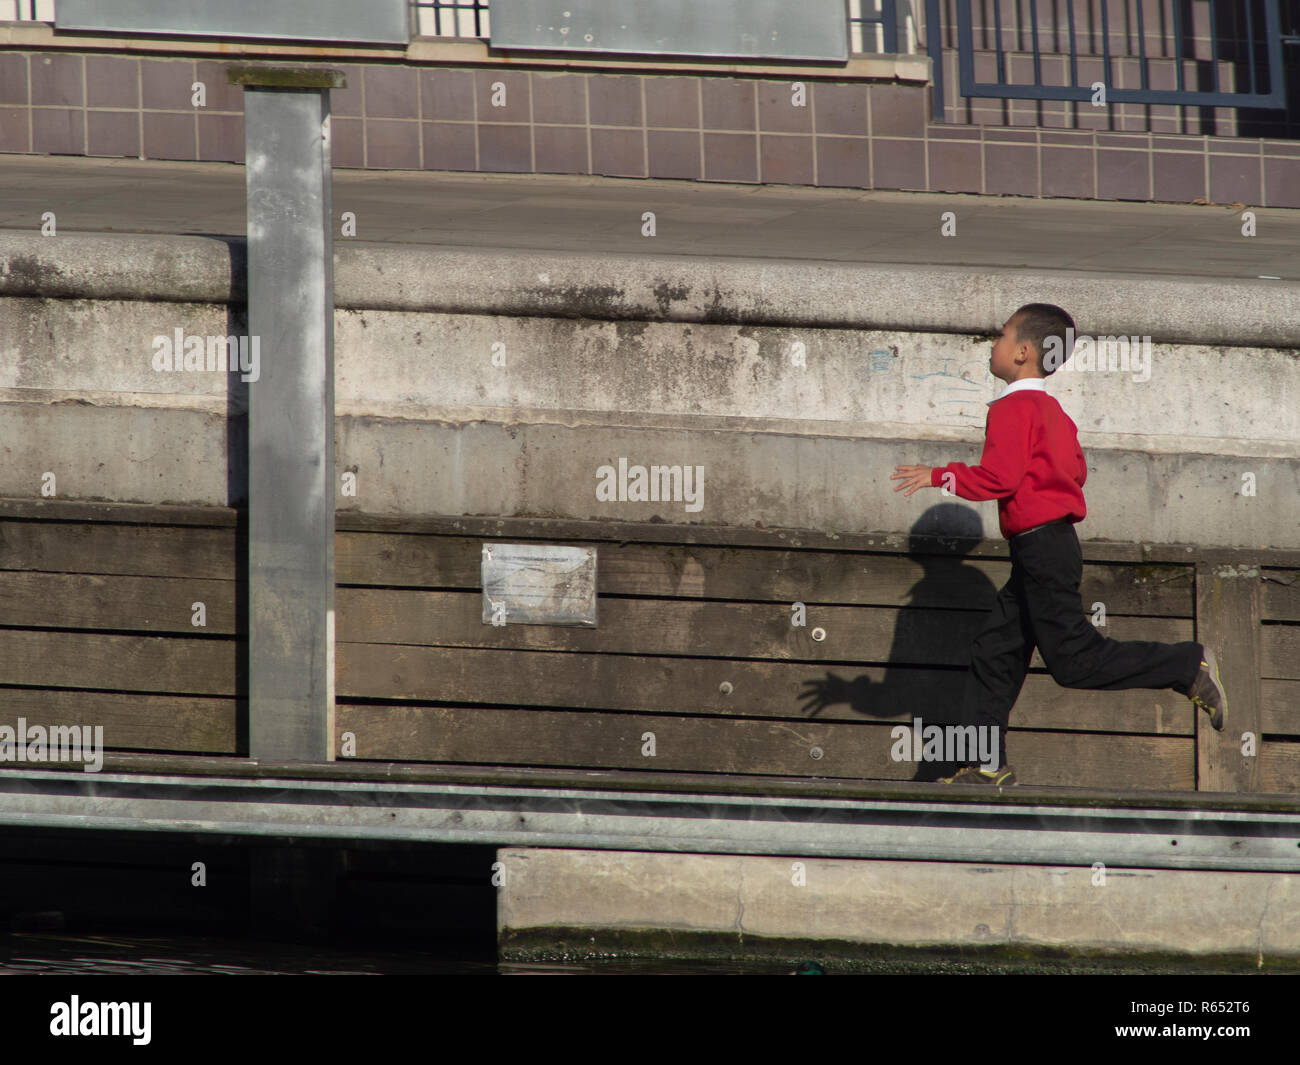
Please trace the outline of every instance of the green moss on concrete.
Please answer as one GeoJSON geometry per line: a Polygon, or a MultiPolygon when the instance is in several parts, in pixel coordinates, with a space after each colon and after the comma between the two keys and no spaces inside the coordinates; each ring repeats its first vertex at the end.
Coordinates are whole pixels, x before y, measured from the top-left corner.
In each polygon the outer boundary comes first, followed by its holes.
{"type": "Polygon", "coordinates": [[[236,65],[227,68],[227,79],[230,84],[250,87],[310,89],[346,88],[346,77],[342,70],[330,68],[257,65],[236,65]]]}
{"type": "Polygon", "coordinates": [[[1134,566],[1135,581],[1156,583],[1179,579],[1190,580],[1194,575],[1194,570],[1191,565],[1151,564],[1138,564],[1134,566]]]}
{"type": "Polygon", "coordinates": [[[1300,973],[1300,957],[1228,954],[1197,955],[1169,952],[1134,953],[1015,944],[906,947],[831,939],[793,939],[729,933],[649,929],[594,929],[551,927],[504,931],[498,942],[501,961],[583,963],[714,963],[726,961],[792,970],[803,961],[817,960],[829,973],[882,973],[1059,974],[1085,972],[1119,974],[1223,974],[1300,973]]]}

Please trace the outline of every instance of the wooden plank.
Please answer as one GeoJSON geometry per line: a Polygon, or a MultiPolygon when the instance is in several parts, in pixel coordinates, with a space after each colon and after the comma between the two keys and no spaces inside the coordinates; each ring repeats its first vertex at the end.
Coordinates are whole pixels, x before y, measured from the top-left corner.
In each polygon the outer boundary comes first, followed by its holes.
{"type": "Polygon", "coordinates": [[[1264,733],[1300,737],[1300,681],[1290,680],[1277,680],[1265,678],[1261,682],[1261,728],[1264,733]]]}
{"type": "Polygon", "coordinates": [[[25,717],[29,724],[102,726],[104,748],[187,752],[217,754],[235,754],[237,734],[236,705],[234,698],[203,698],[76,691],[0,688],[0,725],[16,726],[17,717],[25,717]]]}
{"type": "Polygon", "coordinates": [[[67,521],[163,525],[187,525],[235,528],[238,518],[238,510],[228,507],[127,503],[49,499],[0,498],[0,518],[33,519],[44,521],[67,521]]]}
{"type": "MultiPolygon", "coordinates": [[[[809,610],[805,627],[793,627],[787,605],[651,599],[608,599],[601,602],[600,626],[595,630],[545,626],[494,626],[481,622],[481,597],[474,593],[339,588],[336,596],[339,642],[642,654],[928,665],[968,666],[970,644],[984,622],[983,612],[859,607],[817,607],[809,610]],[[811,634],[820,627],[827,637],[819,642],[811,634]]],[[[1191,639],[1192,623],[1184,619],[1108,617],[1105,636],[1170,642],[1191,639]]],[[[1030,665],[1044,668],[1038,651],[1030,665]]]]}
{"type": "Polygon", "coordinates": [[[128,636],[0,629],[0,685],[13,685],[165,693],[235,695],[236,645],[235,639],[128,636]]]}
{"type": "MultiPolygon", "coordinates": [[[[520,711],[475,707],[362,706],[339,704],[335,740],[341,744],[344,731],[354,734],[358,759],[650,769],[671,771],[903,780],[933,770],[931,765],[893,760],[890,724],[702,718],[683,718],[591,712],[520,711]],[[655,734],[655,756],[642,755],[646,733],[655,734]]],[[[1194,746],[1190,738],[1013,732],[1007,741],[1017,773],[1030,784],[1155,789],[1189,788],[1193,782],[1194,746]]]]}
{"type": "Polygon", "coordinates": [[[1230,700],[1224,732],[1214,732],[1204,711],[1197,714],[1197,789],[1212,791],[1260,791],[1261,785],[1259,750],[1263,746],[1262,729],[1260,587],[1258,568],[1219,565],[1207,562],[1197,562],[1196,640],[1213,649],[1218,661],[1221,680],[1230,700]],[[1243,754],[1246,734],[1254,736],[1254,755],[1243,754]]]}
{"type": "MultiPolygon", "coordinates": [[[[772,529],[760,526],[693,525],[652,522],[625,522],[556,518],[445,516],[413,516],[370,514],[352,510],[336,511],[336,529],[360,532],[384,532],[510,539],[538,539],[565,542],[583,541],[706,544],[722,546],[785,547],[876,552],[895,554],[912,548],[930,554],[973,554],[1009,558],[1007,543],[1004,539],[973,540],[899,533],[841,534],[807,530],[772,529]]],[[[1113,555],[1102,548],[1107,557],[1120,561],[1142,561],[1141,552],[1131,545],[1119,545],[1113,555]]]]}
{"type": "MultiPolygon", "coordinates": [[[[469,589],[481,587],[480,550],[486,539],[343,531],[337,531],[335,536],[336,582],[340,585],[371,585],[433,589],[469,589]]],[[[608,544],[597,544],[603,554],[608,544]]],[[[598,584],[598,593],[604,587],[598,584]]]]}
{"type": "Polygon", "coordinates": [[[1260,764],[1261,790],[1268,793],[1300,793],[1300,744],[1292,743],[1277,744],[1273,743],[1265,746],[1259,759],[1260,764]]]}
{"type": "Polygon", "coordinates": [[[102,525],[0,520],[0,570],[183,577],[234,580],[237,574],[236,537],[235,530],[137,525],[102,525]]]}
{"type": "MultiPolygon", "coordinates": [[[[340,509],[335,516],[338,530],[504,538],[691,544],[814,549],[857,552],[950,554],[1008,558],[1007,542],[999,537],[975,541],[906,533],[842,533],[813,530],[773,529],[757,526],[714,526],[683,524],[597,521],[551,518],[383,515],[340,509]]],[[[0,500],[0,519],[7,518],[154,525],[187,525],[234,529],[239,518],[235,508],[10,498],[0,500]]],[[[1300,569],[1300,549],[1208,547],[1191,544],[1148,544],[1082,540],[1084,561],[1187,564],[1198,559],[1225,563],[1247,560],[1291,570],[1300,569]]]]}
{"type": "MultiPolygon", "coordinates": [[[[677,714],[788,718],[798,716],[844,721],[887,720],[895,724],[918,716],[930,723],[959,723],[965,670],[936,670],[899,667],[870,667],[826,670],[799,663],[440,648],[338,643],[338,697],[636,711],[677,714]]],[[[1191,703],[1174,691],[1086,691],[1061,688],[1046,674],[1030,674],[1011,718],[1016,727],[1191,736],[1194,725],[1191,703]]]]}
{"type": "Polygon", "coordinates": [[[231,634],[235,633],[236,582],[219,580],[34,573],[0,570],[0,626],[150,631],[192,634],[231,634]],[[206,624],[201,627],[193,625],[195,602],[204,604],[206,624]]]}
{"type": "Polygon", "coordinates": [[[1286,623],[1261,625],[1259,635],[1261,676],[1276,679],[1295,680],[1300,678],[1300,626],[1286,623]]]}
{"type": "MultiPolygon", "coordinates": [[[[612,544],[587,541],[599,551],[598,594],[869,605],[988,609],[1010,574],[1010,562],[986,559],[932,558],[925,564],[908,556],[817,551],[768,550],[664,544],[612,544]]],[[[336,578],[339,584],[467,590],[481,587],[480,558],[482,539],[340,531],[336,536],[336,578]]],[[[1102,601],[1110,613],[1191,617],[1193,609],[1194,573],[1192,566],[1146,566],[1086,564],[1080,590],[1087,607],[1102,601]]]]}
{"type": "MultiPolygon", "coordinates": [[[[539,539],[570,543],[585,540],[624,542],[698,544],[740,547],[782,547],[859,552],[930,554],[1009,558],[1008,542],[1002,538],[975,540],[905,533],[844,533],[759,527],[599,521],[554,518],[378,515],[340,509],[336,514],[336,529],[352,531],[375,531],[515,539],[539,539]]],[[[1244,562],[1295,569],[1300,568],[1300,549],[1213,547],[1194,544],[1157,544],[1080,540],[1084,561],[1185,564],[1200,560],[1226,564],[1244,562]]]]}
{"type": "Polygon", "coordinates": [[[1300,570],[1261,567],[1261,579],[1263,583],[1261,603],[1261,616],[1264,621],[1275,622],[1279,621],[1300,622],[1300,570]]]}

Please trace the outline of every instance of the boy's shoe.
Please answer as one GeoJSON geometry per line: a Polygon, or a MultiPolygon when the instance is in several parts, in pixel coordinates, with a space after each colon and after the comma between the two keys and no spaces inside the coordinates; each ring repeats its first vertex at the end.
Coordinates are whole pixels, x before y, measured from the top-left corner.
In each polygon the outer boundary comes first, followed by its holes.
{"type": "Polygon", "coordinates": [[[1188,694],[1190,701],[1210,714],[1212,727],[1220,732],[1224,729],[1227,704],[1226,694],[1220,682],[1217,663],[1213,651],[1207,646],[1202,645],[1204,653],[1197,676],[1188,694]]]}
{"type": "Polygon", "coordinates": [[[978,766],[973,765],[964,767],[948,778],[940,778],[940,782],[950,784],[970,784],[995,787],[1015,785],[1016,779],[1013,770],[1008,766],[1004,766],[997,770],[991,771],[982,769],[978,766]]]}

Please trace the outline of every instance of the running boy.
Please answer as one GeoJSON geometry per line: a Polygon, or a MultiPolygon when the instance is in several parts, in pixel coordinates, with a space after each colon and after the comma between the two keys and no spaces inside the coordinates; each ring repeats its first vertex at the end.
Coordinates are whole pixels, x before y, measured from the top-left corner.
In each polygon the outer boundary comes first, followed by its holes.
{"type": "Polygon", "coordinates": [[[1074,524],[1087,515],[1082,490],[1087,472],[1075,425],[1045,388],[1045,380],[1058,366],[1045,367],[1043,354],[1053,336],[1066,358],[1072,353],[1065,347],[1075,322],[1058,306],[1038,303],[1023,306],[1008,319],[992,349],[990,371],[1009,386],[989,406],[981,465],[899,466],[891,477],[908,496],[921,487],[943,487],[969,500],[997,499],[1001,534],[1008,539],[1012,571],[972,649],[964,696],[964,722],[992,727],[998,771],[968,765],[943,782],[1000,786],[1017,782],[1007,762],[1002,737],[1036,645],[1055,680],[1064,687],[1086,689],[1173,688],[1210,714],[1213,728],[1223,730],[1227,703],[1212,650],[1198,643],[1121,642],[1101,636],[1084,614],[1079,591],[1083,560],[1074,524]]]}

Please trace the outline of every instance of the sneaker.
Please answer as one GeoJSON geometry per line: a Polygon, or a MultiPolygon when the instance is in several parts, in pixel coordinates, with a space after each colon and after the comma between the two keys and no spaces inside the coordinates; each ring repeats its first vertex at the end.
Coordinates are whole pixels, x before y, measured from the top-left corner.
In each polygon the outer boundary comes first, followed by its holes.
{"type": "Polygon", "coordinates": [[[969,784],[998,787],[1003,786],[1016,785],[1016,780],[1013,770],[1008,766],[1004,766],[995,771],[984,770],[976,766],[966,766],[959,770],[952,776],[948,778],[940,778],[940,782],[950,784],[969,784]]]}
{"type": "Polygon", "coordinates": [[[1224,729],[1227,706],[1226,694],[1220,682],[1218,666],[1213,651],[1207,646],[1203,646],[1204,656],[1200,664],[1200,669],[1187,696],[1190,701],[1210,714],[1212,727],[1220,732],[1224,729]]]}

